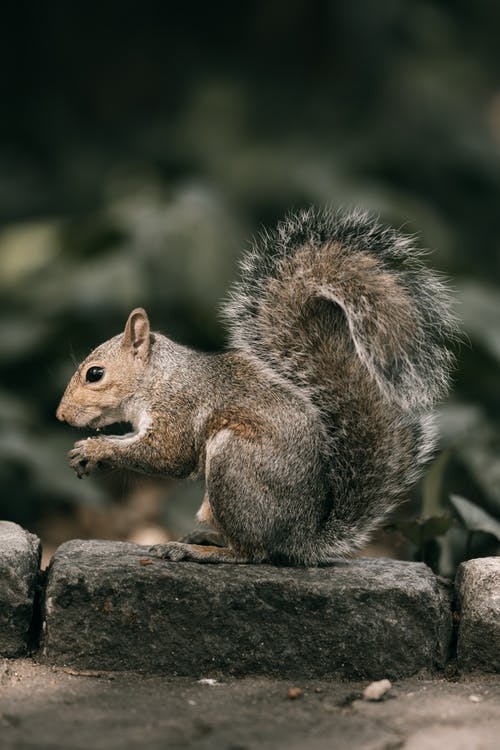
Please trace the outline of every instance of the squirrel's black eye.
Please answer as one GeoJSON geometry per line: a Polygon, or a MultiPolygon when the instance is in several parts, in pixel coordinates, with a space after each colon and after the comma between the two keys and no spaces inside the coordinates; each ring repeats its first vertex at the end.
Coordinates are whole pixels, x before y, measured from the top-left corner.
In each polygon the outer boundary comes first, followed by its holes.
{"type": "Polygon", "coordinates": [[[102,379],[104,372],[104,368],[97,366],[92,366],[87,370],[86,375],[86,382],[96,382],[102,379]]]}

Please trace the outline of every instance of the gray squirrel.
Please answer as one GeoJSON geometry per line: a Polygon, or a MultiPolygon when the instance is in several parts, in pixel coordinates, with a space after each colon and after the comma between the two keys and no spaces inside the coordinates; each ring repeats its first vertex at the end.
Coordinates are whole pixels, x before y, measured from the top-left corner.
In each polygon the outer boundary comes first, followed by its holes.
{"type": "Polygon", "coordinates": [[[206,492],[196,518],[213,526],[223,541],[214,545],[174,541],[151,549],[165,559],[207,562],[264,562],[307,565],[324,564],[358,550],[414,484],[436,445],[433,404],[447,392],[453,356],[445,344],[456,328],[447,287],[438,275],[424,266],[412,240],[362,213],[312,209],[289,215],[274,231],[263,233],[242,261],[240,278],[223,310],[230,334],[228,350],[216,354],[198,353],[150,330],[148,316],[141,307],[131,312],[123,332],[96,348],[79,367],[69,383],[57,411],[58,418],[74,426],[98,429],[119,421],[131,422],[134,431],[124,436],[99,435],[78,441],[69,454],[70,464],[80,478],[101,465],[129,469],[151,475],[192,478],[205,476],[206,492]]]}

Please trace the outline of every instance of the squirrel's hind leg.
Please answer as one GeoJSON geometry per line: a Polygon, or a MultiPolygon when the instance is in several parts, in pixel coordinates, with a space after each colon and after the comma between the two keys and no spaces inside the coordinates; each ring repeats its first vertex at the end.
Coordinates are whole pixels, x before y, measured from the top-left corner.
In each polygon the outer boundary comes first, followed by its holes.
{"type": "Polygon", "coordinates": [[[223,548],[227,546],[227,543],[219,532],[213,529],[207,529],[202,528],[198,529],[195,529],[179,539],[180,542],[192,545],[213,546],[223,548]]]}
{"type": "Polygon", "coordinates": [[[196,529],[183,536],[179,541],[187,544],[196,545],[204,545],[222,547],[227,547],[227,543],[219,531],[213,528],[214,520],[212,515],[208,492],[205,492],[202,504],[196,515],[197,520],[201,523],[209,524],[212,528],[202,528],[196,529]]]}
{"type": "Polygon", "coordinates": [[[168,542],[170,543],[155,545],[149,548],[149,552],[154,556],[173,561],[189,561],[201,563],[237,563],[242,564],[255,562],[247,558],[240,556],[228,547],[222,547],[211,545],[188,544],[183,542],[168,542]]]}

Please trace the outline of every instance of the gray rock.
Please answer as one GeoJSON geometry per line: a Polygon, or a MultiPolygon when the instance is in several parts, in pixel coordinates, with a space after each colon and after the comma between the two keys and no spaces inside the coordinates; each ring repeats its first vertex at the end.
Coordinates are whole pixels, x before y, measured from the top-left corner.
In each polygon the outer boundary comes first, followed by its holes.
{"type": "Polygon", "coordinates": [[[34,605],[41,550],[41,545],[39,539],[16,524],[9,522],[0,522],[0,655],[10,657],[26,653],[29,647],[32,625],[34,617],[34,605]]]}
{"type": "Polygon", "coordinates": [[[461,564],[458,571],[456,584],[460,613],[457,652],[459,666],[464,670],[469,671],[500,672],[500,557],[490,557],[471,560],[461,564]]]}
{"type": "Polygon", "coordinates": [[[424,564],[370,559],[342,561],[328,568],[283,568],[261,565],[208,565],[152,559],[145,548],[133,544],[75,540],[60,546],[49,569],[45,601],[43,655],[50,664],[68,664],[81,669],[136,670],[181,675],[205,676],[218,674],[320,677],[331,675],[374,678],[394,678],[444,663],[451,633],[451,614],[448,591],[424,564]]]}

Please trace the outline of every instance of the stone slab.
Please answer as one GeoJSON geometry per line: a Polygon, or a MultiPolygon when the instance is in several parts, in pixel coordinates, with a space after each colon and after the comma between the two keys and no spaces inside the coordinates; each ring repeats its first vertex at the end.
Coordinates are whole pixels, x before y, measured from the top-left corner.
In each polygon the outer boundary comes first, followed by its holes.
{"type": "Polygon", "coordinates": [[[457,652],[458,663],[461,669],[467,671],[500,672],[500,557],[490,557],[471,560],[461,564],[457,574],[456,585],[460,616],[458,635],[457,652]]]}
{"type": "Polygon", "coordinates": [[[25,654],[29,648],[34,614],[34,606],[41,551],[40,540],[34,535],[26,531],[14,523],[0,520],[0,655],[10,657],[25,654]]]}
{"type": "Polygon", "coordinates": [[[345,560],[326,568],[292,568],[261,565],[212,565],[151,559],[146,548],[127,543],[73,540],[59,547],[48,571],[44,617],[43,657],[47,662],[82,669],[132,670],[173,675],[202,676],[209,674],[319,677],[337,675],[348,677],[393,678],[411,674],[424,667],[443,666],[452,632],[448,590],[424,564],[378,559],[345,560]]]}

